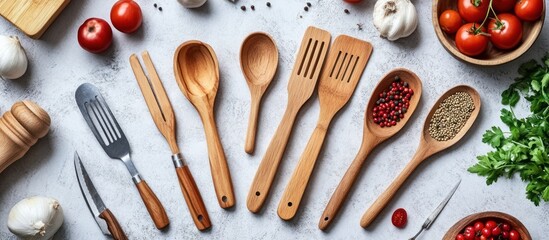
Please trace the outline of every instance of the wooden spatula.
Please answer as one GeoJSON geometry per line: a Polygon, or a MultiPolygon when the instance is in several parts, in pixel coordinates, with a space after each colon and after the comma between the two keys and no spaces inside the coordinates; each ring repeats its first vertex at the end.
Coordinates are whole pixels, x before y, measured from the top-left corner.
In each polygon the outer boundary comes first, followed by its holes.
{"type": "Polygon", "coordinates": [[[247,206],[250,211],[255,213],[260,210],[268,195],[291,132],[296,117],[298,112],[306,101],[311,97],[317,82],[329,47],[331,36],[327,31],[313,27],[309,27],[304,35],[288,85],[288,104],[282,120],[277,129],[259,166],[249,191],[247,201],[247,206]]]}
{"type": "Polygon", "coordinates": [[[211,223],[200,193],[192,175],[188,167],[185,162],[177,144],[175,127],[176,127],[174,112],[168,97],[155,69],[151,59],[147,51],[142,53],[144,63],[149,75],[148,79],[136,55],[132,54],[130,57],[130,63],[141,91],[144,97],[152,117],[157,127],[167,141],[172,152],[172,158],[183,194],[192,217],[196,226],[200,230],[204,230],[211,227],[211,223]]]}
{"type": "Polygon", "coordinates": [[[294,217],[300,205],[301,200],[313,170],[331,121],[335,115],[348,101],[352,95],[362,75],[373,49],[370,43],[354,38],[345,35],[341,35],[336,38],[331,48],[319,85],[320,116],[315,129],[303,153],[279,204],[278,213],[279,217],[285,220],[289,220],[294,217]]]}

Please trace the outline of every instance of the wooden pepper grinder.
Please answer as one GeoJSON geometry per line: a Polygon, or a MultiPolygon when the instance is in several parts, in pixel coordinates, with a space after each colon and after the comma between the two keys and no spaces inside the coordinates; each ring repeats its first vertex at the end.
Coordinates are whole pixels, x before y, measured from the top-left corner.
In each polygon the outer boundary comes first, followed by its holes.
{"type": "Polygon", "coordinates": [[[42,108],[35,103],[30,101],[21,101],[15,103],[12,107],[10,111],[6,112],[0,119],[0,173],[11,164],[22,157],[37,141],[40,138],[44,137],[49,130],[50,122],[50,117],[42,108]]]}

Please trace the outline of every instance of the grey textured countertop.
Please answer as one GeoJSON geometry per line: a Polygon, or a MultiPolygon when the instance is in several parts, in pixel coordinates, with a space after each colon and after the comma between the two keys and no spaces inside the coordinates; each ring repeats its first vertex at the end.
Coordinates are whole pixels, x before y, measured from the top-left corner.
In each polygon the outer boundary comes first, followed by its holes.
{"type": "MultiPolygon", "coordinates": [[[[361,5],[351,6],[338,1],[312,1],[308,12],[303,11],[306,1],[272,1],[272,8],[267,8],[264,1],[209,1],[204,7],[194,10],[185,9],[175,1],[138,1],[144,13],[143,27],[134,35],[126,35],[114,30],[114,44],[106,53],[98,55],[87,53],[79,47],[75,36],[79,25],[90,16],[108,19],[111,5],[105,2],[73,0],[39,41],[25,36],[5,20],[0,20],[0,34],[19,36],[30,60],[29,72],[20,80],[0,81],[0,111],[5,112],[16,101],[30,98],[48,111],[52,119],[51,131],[22,158],[0,174],[0,239],[13,239],[6,226],[8,212],[13,205],[23,198],[35,195],[57,197],[64,209],[66,221],[54,239],[102,239],[101,233],[85,205],[76,180],[72,159],[75,149],[79,152],[104,201],[117,217],[130,239],[192,239],[203,238],[226,239],[320,238],[341,239],[406,239],[414,234],[459,178],[463,180],[457,192],[432,227],[420,239],[440,239],[452,224],[471,213],[490,210],[503,211],[521,219],[535,239],[545,239],[549,222],[549,204],[543,203],[538,207],[525,198],[525,184],[518,178],[502,179],[487,188],[484,179],[466,171],[476,160],[475,156],[488,152],[489,146],[481,143],[482,133],[493,125],[499,125],[500,93],[512,82],[520,63],[533,58],[539,59],[549,48],[549,32],[545,29],[530,51],[516,61],[502,66],[486,68],[470,65],[456,60],[444,50],[435,35],[431,21],[431,1],[414,1],[420,17],[419,27],[410,37],[393,42],[380,38],[373,26],[371,17],[374,1],[364,1],[361,5]],[[246,207],[246,196],[256,170],[281,118],[287,102],[287,83],[301,37],[309,24],[331,31],[333,39],[342,33],[372,42],[374,51],[354,95],[348,104],[334,119],[297,217],[289,222],[282,221],[276,214],[278,202],[314,127],[319,111],[318,97],[316,93],[300,112],[270,196],[260,214],[251,214],[246,207]],[[402,131],[372,152],[349,198],[332,228],[326,232],[320,231],[316,225],[331,195],[356,153],[361,142],[365,106],[374,86],[385,73],[396,67],[405,67],[415,72],[423,80],[423,96],[416,113],[402,131]],[[173,73],[173,54],[179,44],[192,38],[209,43],[217,53],[221,77],[215,112],[219,131],[232,174],[237,204],[233,209],[223,210],[217,204],[210,174],[204,131],[198,114],[177,87],[173,73]],[[435,100],[448,89],[459,84],[467,84],[477,89],[482,98],[482,109],[475,125],[457,145],[432,157],[416,170],[370,228],[364,230],[359,225],[360,217],[411,158],[416,148],[424,119],[435,100]],[[210,231],[200,232],[194,226],[179,188],[167,145],[154,125],[129,65],[129,55],[145,50],[149,51],[174,107],[178,125],[178,140],[205,201],[213,226],[210,231]],[[155,229],[123,164],[107,157],[86,125],[74,101],[74,90],[83,82],[91,82],[100,88],[129,139],[135,164],[166,208],[171,222],[169,230],[159,231],[155,229]],[[242,40],[253,31],[263,31],[272,35],[279,47],[280,60],[278,73],[263,100],[255,154],[250,156],[243,151],[250,103],[248,89],[240,69],[238,54],[242,40]],[[405,229],[397,229],[389,222],[392,211],[400,206],[408,210],[409,221],[405,229]],[[153,2],[162,7],[163,12],[153,8],[153,2]],[[241,5],[249,6],[246,12],[239,9],[241,5]],[[360,31],[356,24],[364,24],[360,31]]],[[[520,105],[518,113],[525,113],[528,106],[520,105]]]]}

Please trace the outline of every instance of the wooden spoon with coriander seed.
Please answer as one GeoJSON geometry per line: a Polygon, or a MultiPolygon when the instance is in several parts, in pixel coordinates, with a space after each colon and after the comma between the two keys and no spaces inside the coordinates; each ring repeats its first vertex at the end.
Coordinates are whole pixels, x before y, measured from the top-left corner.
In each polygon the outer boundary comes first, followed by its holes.
{"type": "Polygon", "coordinates": [[[480,96],[476,90],[469,86],[463,85],[459,85],[449,90],[439,98],[427,116],[422,132],[419,145],[413,158],[404,168],[391,184],[377,199],[364,214],[361,219],[360,224],[364,229],[369,226],[394,196],[398,190],[417,167],[425,160],[432,155],[450,147],[459,141],[469,130],[477,118],[481,105],[480,96]],[[445,105],[450,111],[446,112],[450,120],[447,125],[441,125],[440,122],[433,122],[432,119],[439,119],[445,112],[438,109],[445,109],[445,105]],[[463,126],[458,126],[460,122],[452,121],[459,117],[463,120],[463,126]],[[468,107],[468,102],[473,105],[468,107]],[[446,140],[438,140],[436,139],[448,139],[446,140]]]}
{"type": "Polygon", "coordinates": [[[278,49],[272,37],[265,33],[261,32],[256,32],[249,35],[242,44],[240,51],[240,65],[250,91],[251,97],[251,109],[245,143],[245,152],[249,154],[253,154],[255,147],[255,141],[257,129],[257,123],[260,103],[263,96],[274,76],[276,72],[278,64],[278,49]]]}
{"type": "Polygon", "coordinates": [[[319,229],[324,230],[330,225],[337,215],[348,195],[362,168],[362,167],[371,151],[378,145],[394,135],[404,127],[414,112],[420,100],[422,92],[422,84],[420,79],[415,73],[403,68],[397,68],[384,75],[373,91],[365,111],[363,135],[362,143],[358,153],[346,172],[333,194],[324,211],[319,221],[319,229]],[[373,121],[373,110],[379,95],[388,89],[395,80],[396,77],[402,81],[408,83],[410,89],[414,91],[409,107],[404,116],[396,126],[382,128],[373,121]]]}

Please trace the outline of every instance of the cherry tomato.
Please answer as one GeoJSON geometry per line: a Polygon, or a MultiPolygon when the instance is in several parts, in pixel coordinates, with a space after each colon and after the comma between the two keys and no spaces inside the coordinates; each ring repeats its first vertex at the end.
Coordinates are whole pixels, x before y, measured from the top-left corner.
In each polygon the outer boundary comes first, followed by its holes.
{"type": "Polygon", "coordinates": [[[472,226],[467,226],[464,231],[464,233],[470,232],[474,234],[475,232],[474,227],[472,226]]]}
{"type": "Polygon", "coordinates": [[[481,231],[484,227],[484,223],[482,221],[478,221],[474,223],[474,228],[475,232],[477,231],[481,231]]]}
{"type": "Polygon", "coordinates": [[[118,30],[124,33],[131,33],[137,30],[141,26],[142,20],[142,14],[141,9],[137,3],[131,0],[118,0],[113,6],[111,10],[110,16],[113,26],[118,30]]]}
{"type": "Polygon", "coordinates": [[[84,49],[90,52],[95,53],[99,53],[104,51],[111,45],[112,41],[112,30],[108,23],[104,20],[99,18],[89,18],[80,26],[77,35],[80,46],[84,49]]]}
{"type": "Polygon", "coordinates": [[[492,229],[491,232],[492,236],[499,236],[501,233],[502,232],[500,227],[496,227],[492,229]]]}
{"type": "Polygon", "coordinates": [[[484,228],[483,228],[481,232],[482,236],[486,237],[487,238],[491,236],[492,236],[492,232],[491,229],[490,229],[486,227],[484,228]]]}
{"type": "Polygon", "coordinates": [[[495,19],[491,20],[488,26],[488,32],[491,36],[491,41],[497,48],[506,50],[514,48],[521,42],[523,29],[522,28],[522,23],[515,15],[508,13],[503,13],[496,16],[499,20],[495,19]]]}
{"type": "Polygon", "coordinates": [[[465,21],[470,23],[474,22],[478,23],[482,22],[488,13],[489,6],[490,0],[458,0],[458,11],[461,16],[465,21]]]}
{"type": "Polygon", "coordinates": [[[516,0],[493,0],[492,5],[493,8],[496,12],[501,13],[506,12],[510,12],[514,9],[516,2],[516,0]]]}
{"type": "Polygon", "coordinates": [[[524,21],[534,21],[540,18],[542,14],[543,8],[543,1],[545,0],[521,0],[516,3],[514,10],[517,17],[524,21]]]}
{"type": "Polygon", "coordinates": [[[509,233],[509,239],[512,240],[520,240],[520,236],[518,232],[519,231],[513,230],[512,229],[509,233]]]}
{"type": "Polygon", "coordinates": [[[454,10],[445,10],[440,16],[439,18],[439,22],[441,27],[443,31],[449,34],[453,34],[456,33],[463,24],[462,19],[458,12],[454,10]]]}
{"type": "Polygon", "coordinates": [[[456,240],[465,240],[465,238],[463,234],[459,234],[456,236],[456,240]]]}
{"type": "Polygon", "coordinates": [[[491,230],[492,229],[496,227],[497,227],[497,223],[496,222],[492,220],[488,220],[485,225],[485,227],[491,230]]]}
{"type": "Polygon", "coordinates": [[[344,0],[345,2],[353,4],[359,3],[363,0],[344,0]]]}
{"type": "Polygon", "coordinates": [[[475,235],[474,232],[465,232],[463,235],[466,240],[474,240],[475,235]]]}
{"type": "Polygon", "coordinates": [[[464,25],[460,28],[456,34],[455,39],[456,46],[460,52],[466,55],[471,56],[475,56],[480,54],[484,52],[488,46],[489,38],[483,34],[485,31],[484,27],[478,29],[478,25],[475,23],[469,23],[464,25]]]}
{"type": "Polygon", "coordinates": [[[502,226],[502,230],[505,231],[510,231],[511,229],[510,225],[506,223],[503,223],[502,226]]]}
{"type": "Polygon", "coordinates": [[[509,231],[503,231],[501,235],[503,239],[509,239],[509,231]]]}
{"type": "Polygon", "coordinates": [[[479,237],[478,236],[479,240],[488,240],[488,238],[482,235],[479,237]]]}
{"type": "Polygon", "coordinates": [[[392,223],[395,227],[399,228],[403,228],[406,225],[407,221],[407,212],[402,208],[398,208],[393,212],[392,219],[392,223]]]}

